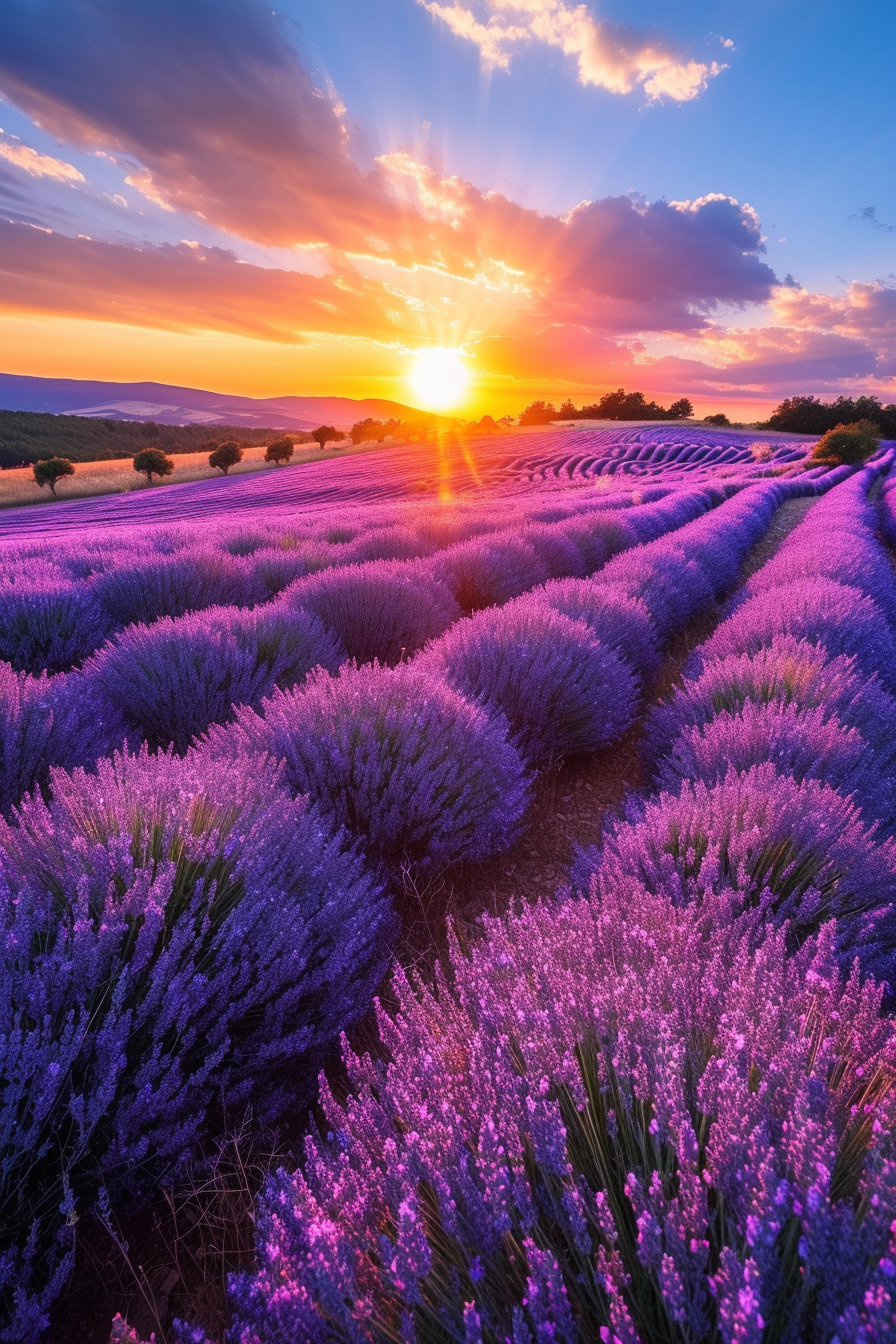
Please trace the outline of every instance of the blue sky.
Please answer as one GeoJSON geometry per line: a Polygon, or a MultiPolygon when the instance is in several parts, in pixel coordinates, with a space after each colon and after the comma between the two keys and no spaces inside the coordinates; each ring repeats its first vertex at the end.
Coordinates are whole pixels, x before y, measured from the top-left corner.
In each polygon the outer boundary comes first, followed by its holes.
{"type": "Polygon", "coordinates": [[[556,388],[559,396],[635,380],[651,391],[766,402],[787,391],[896,393],[896,125],[892,96],[896,13],[893,3],[708,2],[575,5],[558,0],[332,0],[326,4],[280,0],[275,13],[261,0],[7,0],[0,65],[0,210],[13,230],[3,324],[16,371],[159,377],[172,361],[194,382],[219,366],[218,387],[235,391],[388,390],[415,349],[455,344],[471,362],[484,405],[556,388]],[[273,312],[271,271],[281,273],[290,314],[273,312]],[[207,302],[213,262],[215,303],[207,302]]]}

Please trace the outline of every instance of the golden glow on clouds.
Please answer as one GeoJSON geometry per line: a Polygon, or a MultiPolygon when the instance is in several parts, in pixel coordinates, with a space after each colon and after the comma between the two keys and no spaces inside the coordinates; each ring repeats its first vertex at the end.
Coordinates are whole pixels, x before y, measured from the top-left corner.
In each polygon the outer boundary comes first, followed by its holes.
{"type": "Polygon", "coordinates": [[[469,374],[460,351],[448,348],[433,348],[417,352],[410,380],[414,403],[428,410],[447,410],[455,407],[464,400],[469,387],[469,374]]]}

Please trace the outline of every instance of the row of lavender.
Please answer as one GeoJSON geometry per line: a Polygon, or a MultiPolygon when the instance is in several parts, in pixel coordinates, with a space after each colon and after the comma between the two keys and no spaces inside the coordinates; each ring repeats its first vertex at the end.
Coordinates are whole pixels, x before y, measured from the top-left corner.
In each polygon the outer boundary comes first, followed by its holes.
{"type": "Polygon", "coordinates": [[[339,1102],[322,1080],[325,1130],[307,1139],[304,1169],[272,1179],[258,1209],[258,1270],[232,1282],[233,1344],[309,1341],[607,1342],[876,1344],[896,1337],[896,1037],[879,1004],[894,986],[896,859],[893,831],[896,583],[865,492],[877,473],[868,470],[817,503],[775,558],[749,581],[728,618],[696,653],[680,690],[651,716],[647,740],[659,794],[636,801],[597,851],[579,856],[578,893],[485,925],[485,939],[429,987],[395,976],[396,1014],[379,1013],[386,1060],[344,1052],[350,1096],[339,1102]]]}
{"type": "Polygon", "coordinates": [[[19,656],[0,668],[0,812],[5,812],[28,789],[45,781],[48,767],[87,765],[124,743],[183,749],[212,723],[228,720],[234,704],[257,705],[276,688],[299,685],[316,665],[333,672],[348,659],[395,664],[449,627],[465,611],[500,604],[554,576],[592,574],[613,554],[682,524],[720,501],[723,491],[682,491],[623,511],[558,508],[559,517],[508,533],[505,529],[451,546],[429,559],[372,561],[331,568],[290,582],[291,553],[275,552],[287,567],[279,571],[285,592],[249,610],[236,603],[240,591],[228,567],[241,563],[228,554],[178,553],[100,572],[90,583],[28,581],[26,556],[19,561],[23,574],[7,574],[5,653],[19,656]],[[45,678],[20,664],[68,665],[93,647],[104,628],[91,586],[99,581],[123,623],[129,615],[138,619],[76,671],[45,678]],[[206,610],[171,616],[187,606],[206,610]]]}
{"type": "Polygon", "coordinates": [[[730,586],[745,552],[783,497],[819,487],[807,482],[753,486],[669,535],[617,556],[593,579],[555,581],[534,594],[458,622],[407,665],[345,668],[337,678],[319,671],[305,688],[274,694],[260,716],[249,709],[183,757],[126,753],[98,763],[96,774],[52,772],[50,802],[27,798],[0,831],[5,953],[2,985],[6,1064],[0,1121],[0,1173],[3,1220],[18,1242],[0,1261],[0,1281],[12,1311],[5,1339],[35,1338],[67,1271],[71,1222],[98,1194],[145,1187],[190,1150],[216,1097],[252,1101],[257,1114],[276,1115],[302,1092],[326,1049],[368,1003],[385,967],[395,927],[383,879],[396,864],[483,857],[510,843],[527,806],[531,768],[548,759],[610,741],[629,725],[660,646],[706,602],[730,586]]]}

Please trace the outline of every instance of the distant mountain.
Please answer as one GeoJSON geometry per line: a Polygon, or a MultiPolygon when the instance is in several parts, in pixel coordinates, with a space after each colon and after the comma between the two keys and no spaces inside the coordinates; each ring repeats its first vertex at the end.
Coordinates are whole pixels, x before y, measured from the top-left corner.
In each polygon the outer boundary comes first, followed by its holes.
{"type": "Polygon", "coordinates": [[[357,400],[344,397],[312,397],[290,396],[262,400],[152,382],[123,383],[35,377],[0,373],[0,409],[42,412],[128,421],[152,421],[173,425],[200,424],[300,430],[310,430],[325,422],[345,430],[362,418],[407,418],[415,409],[393,401],[372,398],[357,400]]]}

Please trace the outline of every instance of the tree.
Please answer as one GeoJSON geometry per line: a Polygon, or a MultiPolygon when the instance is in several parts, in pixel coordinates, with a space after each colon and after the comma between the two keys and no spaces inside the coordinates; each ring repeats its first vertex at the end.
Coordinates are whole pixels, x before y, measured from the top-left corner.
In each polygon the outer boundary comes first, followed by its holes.
{"type": "Polygon", "coordinates": [[[728,417],[723,413],[718,413],[704,417],[704,423],[715,426],[726,427],[730,425],[728,417]]]}
{"type": "Polygon", "coordinates": [[[326,425],[322,425],[311,432],[313,440],[317,442],[320,449],[324,449],[328,441],[339,441],[345,436],[332,426],[326,425]]]}
{"type": "Polygon", "coordinates": [[[147,476],[147,481],[151,485],[153,475],[157,475],[160,479],[171,474],[174,468],[174,462],[162,450],[155,448],[145,448],[136,454],[133,461],[134,470],[147,476]]]}
{"type": "Polygon", "coordinates": [[[235,441],[226,441],[215,448],[209,455],[209,463],[210,467],[221,470],[223,474],[227,475],[231,466],[237,465],[242,459],[243,451],[235,441]]]}
{"type": "Polygon", "coordinates": [[[561,406],[559,410],[559,417],[563,419],[573,419],[578,417],[577,409],[571,399],[567,399],[561,406]]]}
{"type": "Polygon", "coordinates": [[[877,425],[867,419],[847,425],[839,425],[827,432],[814,447],[812,457],[817,462],[858,465],[867,460],[881,444],[877,425]]]}
{"type": "Polygon", "coordinates": [[[284,436],[268,445],[264,458],[265,462],[282,465],[290,461],[293,455],[294,447],[292,440],[284,436]]]}
{"type": "Polygon", "coordinates": [[[672,403],[667,413],[669,418],[674,420],[681,419],[687,419],[693,417],[694,412],[692,402],[687,398],[682,398],[672,403]]]}
{"type": "Polygon", "coordinates": [[[552,403],[546,403],[541,399],[530,404],[519,417],[520,426],[542,425],[550,423],[557,418],[557,412],[552,403]]]}
{"type": "Polygon", "coordinates": [[[33,472],[36,483],[42,489],[45,485],[49,485],[51,492],[55,497],[57,481],[61,479],[75,474],[74,464],[68,458],[55,457],[50,459],[39,461],[33,464],[33,472]]]}
{"type": "Polygon", "coordinates": [[[882,405],[875,396],[862,396],[855,399],[842,397],[831,403],[824,403],[811,396],[794,396],[781,402],[763,427],[792,433],[823,434],[829,430],[867,420],[873,422],[884,437],[896,437],[896,404],[882,405]]]}

